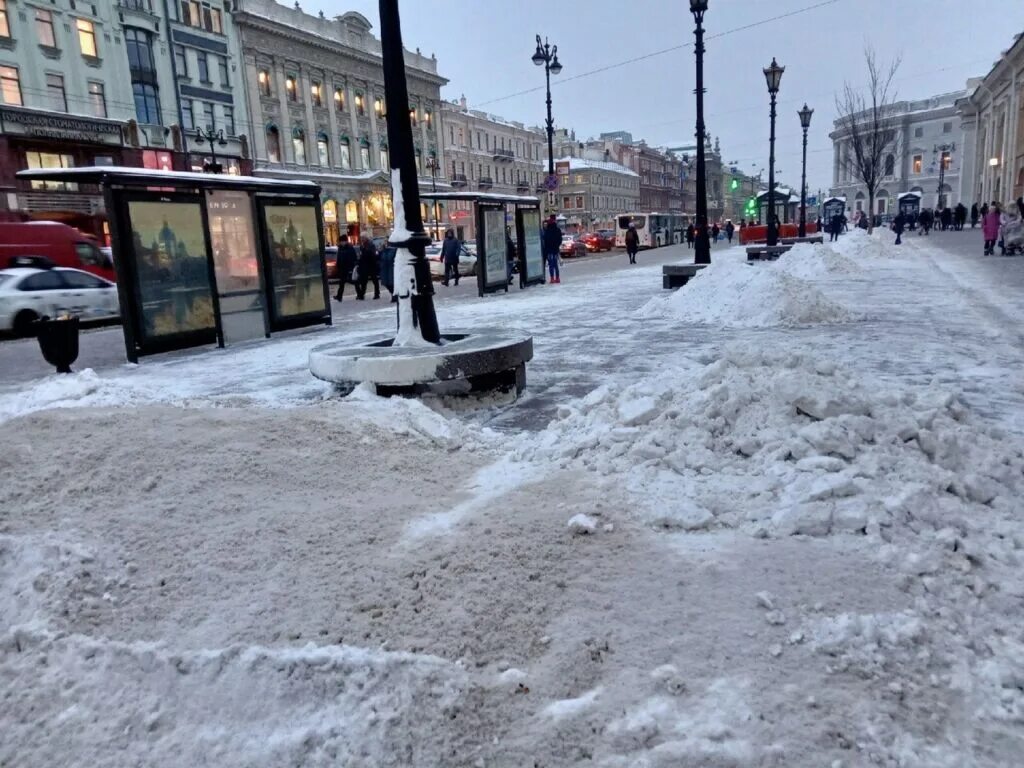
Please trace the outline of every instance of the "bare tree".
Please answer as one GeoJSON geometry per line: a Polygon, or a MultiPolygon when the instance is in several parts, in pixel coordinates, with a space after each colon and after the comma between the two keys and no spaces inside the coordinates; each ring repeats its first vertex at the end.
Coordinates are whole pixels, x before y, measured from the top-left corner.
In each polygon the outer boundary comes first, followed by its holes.
{"type": "Polygon", "coordinates": [[[874,198],[883,176],[893,171],[886,168],[888,155],[897,155],[899,131],[893,108],[896,98],[892,83],[902,60],[898,56],[886,67],[879,65],[873,50],[868,46],[864,51],[868,72],[868,80],[866,92],[854,88],[849,82],[845,82],[842,94],[836,96],[838,132],[850,146],[850,152],[845,154],[845,168],[854,179],[866,187],[867,194],[869,231],[873,228],[874,198]]]}

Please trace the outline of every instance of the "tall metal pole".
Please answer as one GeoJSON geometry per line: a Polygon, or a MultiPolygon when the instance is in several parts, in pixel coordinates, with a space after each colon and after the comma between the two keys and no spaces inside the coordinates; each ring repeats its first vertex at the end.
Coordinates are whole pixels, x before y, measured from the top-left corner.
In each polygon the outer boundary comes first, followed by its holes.
{"type": "Polygon", "coordinates": [[[705,9],[693,10],[696,25],[695,29],[696,83],[696,136],[697,146],[696,169],[696,212],[697,226],[694,264],[709,264],[711,260],[710,255],[710,243],[708,229],[708,218],[705,155],[705,127],[703,107],[704,106],[703,63],[704,48],[703,37],[704,32],[702,24],[705,9]]]}
{"type": "MultiPolygon", "coordinates": [[[[550,56],[545,60],[546,86],[547,127],[548,149],[548,176],[554,176],[553,153],[553,130],[552,103],[550,85],[550,56]]],[[[545,43],[545,51],[549,47],[545,43]]]]}
{"type": "Polygon", "coordinates": [[[440,336],[433,300],[434,290],[428,263],[425,257],[425,247],[432,241],[423,229],[411,125],[398,0],[379,0],[383,69],[387,112],[386,119],[392,163],[391,177],[395,225],[388,242],[397,247],[395,287],[399,300],[399,326],[396,345],[417,343],[413,329],[419,329],[420,343],[439,344],[440,336]],[[412,329],[402,324],[411,322],[412,329]]]}
{"type": "Polygon", "coordinates": [[[802,169],[801,196],[801,209],[798,235],[802,238],[806,237],[806,174],[807,152],[807,145],[808,127],[803,127],[802,169]]]}
{"type": "Polygon", "coordinates": [[[776,222],[774,199],[775,193],[775,126],[777,113],[776,108],[776,93],[771,91],[770,96],[771,105],[770,114],[770,146],[768,192],[768,214],[766,242],[768,246],[774,246],[778,244],[778,230],[776,222]]]}

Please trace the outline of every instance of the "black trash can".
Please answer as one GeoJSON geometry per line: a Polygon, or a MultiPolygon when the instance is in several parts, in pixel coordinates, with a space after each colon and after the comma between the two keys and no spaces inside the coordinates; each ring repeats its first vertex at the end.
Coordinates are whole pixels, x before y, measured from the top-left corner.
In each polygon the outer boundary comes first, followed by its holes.
{"type": "Polygon", "coordinates": [[[79,317],[70,317],[51,319],[45,317],[36,322],[37,338],[42,353],[45,360],[56,367],[57,373],[72,373],[70,366],[77,359],[79,352],[79,317]]]}

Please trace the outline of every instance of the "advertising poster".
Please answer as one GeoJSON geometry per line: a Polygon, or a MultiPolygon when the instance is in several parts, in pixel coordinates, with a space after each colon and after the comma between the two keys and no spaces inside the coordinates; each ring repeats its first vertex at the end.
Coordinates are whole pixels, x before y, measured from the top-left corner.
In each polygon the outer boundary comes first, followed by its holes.
{"type": "Polygon", "coordinates": [[[540,210],[528,210],[522,212],[526,267],[526,278],[531,280],[544,274],[544,259],[542,245],[540,223],[540,210]]]}
{"type": "Polygon", "coordinates": [[[316,209],[312,206],[267,205],[262,209],[269,241],[275,316],[279,318],[314,313],[326,313],[320,247],[316,217],[316,209]]]}
{"type": "Polygon", "coordinates": [[[215,326],[201,209],[199,202],[129,201],[128,206],[133,251],[136,259],[142,320],[141,329],[144,338],[149,339],[186,332],[212,330],[215,326]]]}
{"type": "Polygon", "coordinates": [[[505,222],[505,213],[503,208],[484,210],[485,238],[485,271],[486,285],[503,284],[507,281],[505,222]]]}
{"type": "Polygon", "coordinates": [[[259,257],[254,226],[252,203],[249,193],[223,190],[210,190],[205,194],[213,255],[216,287],[219,300],[222,329],[226,343],[264,337],[266,331],[264,319],[264,302],[260,278],[259,257]]]}

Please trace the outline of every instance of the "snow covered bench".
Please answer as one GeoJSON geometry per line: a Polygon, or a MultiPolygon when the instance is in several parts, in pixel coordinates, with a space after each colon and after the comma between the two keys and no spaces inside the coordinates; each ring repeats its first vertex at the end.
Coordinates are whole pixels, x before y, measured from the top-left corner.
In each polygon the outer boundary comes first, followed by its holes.
{"type": "Polygon", "coordinates": [[[702,269],[708,265],[705,264],[686,264],[682,265],[663,265],[663,289],[675,289],[683,286],[702,269]]]}

